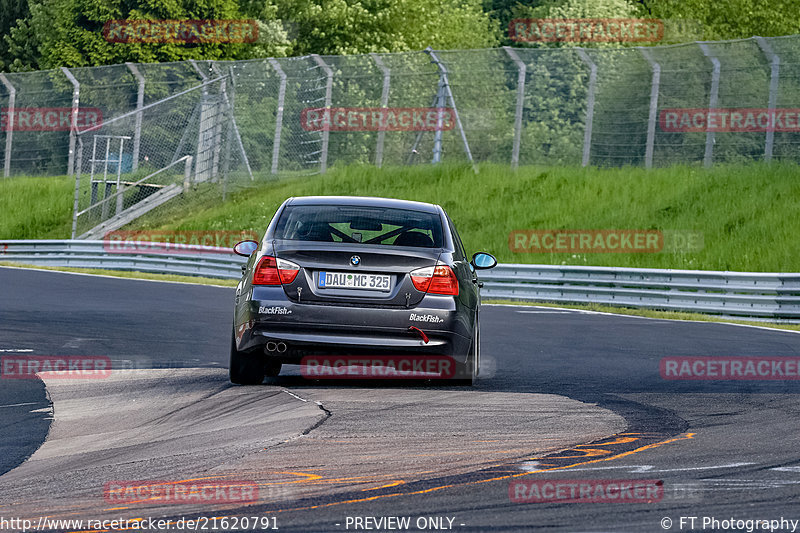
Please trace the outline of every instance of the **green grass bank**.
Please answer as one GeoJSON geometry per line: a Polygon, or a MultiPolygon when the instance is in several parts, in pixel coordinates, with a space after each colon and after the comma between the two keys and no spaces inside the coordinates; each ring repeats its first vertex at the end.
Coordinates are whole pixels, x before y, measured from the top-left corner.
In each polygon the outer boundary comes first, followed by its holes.
{"type": "MultiPolygon", "coordinates": [[[[223,204],[217,195],[197,196],[188,207],[166,208],[141,218],[130,229],[185,230],[263,230],[280,203],[290,196],[317,195],[359,195],[382,196],[439,203],[451,214],[469,251],[486,250],[496,255],[501,262],[751,271],[800,271],[800,259],[795,242],[800,232],[800,167],[792,164],[754,164],[711,168],[675,167],[661,169],[619,168],[612,169],[548,167],[524,167],[514,172],[504,165],[481,165],[477,176],[469,166],[443,165],[378,169],[368,166],[333,167],[326,175],[273,181],[258,178],[253,186],[230,194],[223,204]],[[702,234],[702,249],[676,252],[642,253],[515,253],[509,246],[509,232],[529,229],[610,230],[621,229],[693,232],[702,234]]],[[[66,178],[13,178],[0,181],[0,239],[69,238],[74,182],[66,178]]]]}

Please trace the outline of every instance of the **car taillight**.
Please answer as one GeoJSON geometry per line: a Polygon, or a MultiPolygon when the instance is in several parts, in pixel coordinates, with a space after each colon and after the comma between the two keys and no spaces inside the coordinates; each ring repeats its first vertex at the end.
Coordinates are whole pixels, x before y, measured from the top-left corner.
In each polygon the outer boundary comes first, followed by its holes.
{"type": "Polygon", "coordinates": [[[263,256],[256,267],[253,278],[253,285],[275,285],[288,284],[293,282],[300,270],[300,266],[290,261],[279,258],[277,259],[271,256],[263,256]]]}
{"type": "Polygon", "coordinates": [[[413,271],[410,274],[412,282],[417,290],[427,293],[458,296],[459,292],[458,280],[452,270],[448,265],[439,264],[439,265],[421,268],[413,271]]]}

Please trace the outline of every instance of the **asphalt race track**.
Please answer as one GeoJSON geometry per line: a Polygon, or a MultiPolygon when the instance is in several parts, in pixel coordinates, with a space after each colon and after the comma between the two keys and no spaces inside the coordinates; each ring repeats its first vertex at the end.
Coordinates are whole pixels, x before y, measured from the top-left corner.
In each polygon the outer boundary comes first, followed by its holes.
{"type": "MultiPolygon", "coordinates": [[[[106,379],[74,380],[43,373],[40,379],[0,379],[0,531],[20,529],[1,520],[80,519],[166,519],[170,531],[209,530],[222,517],[267,517],[258,528],[215,527],[219,530],[278,528],[282,531],[712,531],[704,520],[718,519],[717,531],[747,531],[726,520],[800,520],[800,414],[798,381],[669,381],[660,377],[659,360],[672,356],[799,356],[800,334],[724,324],[668,321],[535,307],[485,306],[482,311],[482,377],[472,389],[419,383],[305,380],[294,366],[259,387],[230,386],[226,371],[234,289],[88,276],[0,267],[0,356],[109,356],[114,370],[106,379]],[[105,484],[122,481],[244,480],[258,486],[255,501],[173,502],[135,500],[118,503],[103,497],[105,484]],[[663,494],[651,500],[582,503],[512,502],[513,483],[548,480],[566,485],[577,480],[657,480],[663,494]],[[178,520],[206,517],[206,527],[178,528],[178,520]]],[[[74,531],[82,528],[50,527],[55,531],[74,531]]]]}

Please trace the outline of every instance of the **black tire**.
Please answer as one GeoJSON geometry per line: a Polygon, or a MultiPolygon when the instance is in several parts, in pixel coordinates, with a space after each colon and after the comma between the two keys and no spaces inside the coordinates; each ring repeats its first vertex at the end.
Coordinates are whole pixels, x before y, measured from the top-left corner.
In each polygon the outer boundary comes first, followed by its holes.
{"type": "Polygon", "coordinates": [[[265,374],[265,366],[262,360],[248,353],[237,350],[234,333],[232,334],[229,369],[229,375],[231,383],[242,385],[257,385],[263,382],[265,374]]]}
{"type": "Polygon", "coordinates": [[[476,319],[476,323],[473,334],[473,339],[465,363],[456,363],[456,373],[451,383],[452,385],[463,386],[472,386],[477,378],[480,360],[480,339],[478,323],[476,319]]]}
{"type": "Polygon", "coordinates": [[[282,367],[282,363],[280,361],[268,360],[264,365],[264,372],[267,377],[277,377],[280,373],[282,367]]]}

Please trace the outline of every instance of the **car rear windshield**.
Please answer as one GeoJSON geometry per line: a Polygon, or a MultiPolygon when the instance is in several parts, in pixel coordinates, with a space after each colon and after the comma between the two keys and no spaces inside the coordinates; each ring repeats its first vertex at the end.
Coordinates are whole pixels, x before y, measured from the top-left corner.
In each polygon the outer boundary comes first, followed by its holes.
{"type": "Polygon", "coordinates": [[[355,206],[303,205],[285,207],[277,225],[275,235],[277,239],[325,242],[337,242],[433,248],[441,248],[443,240],[441,223],[438,214],[404,209],[355,206]]]}

